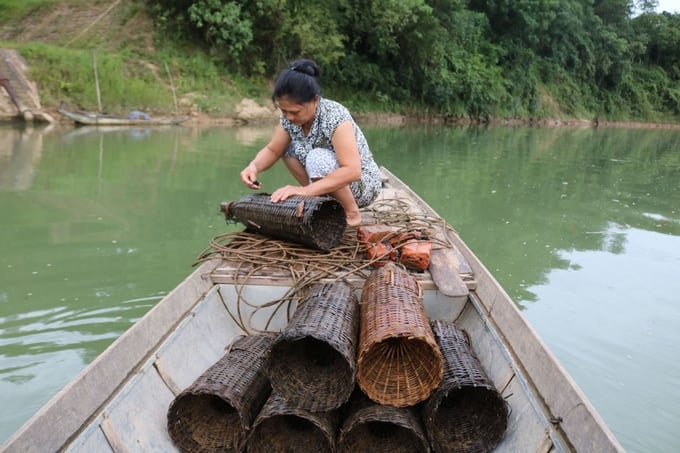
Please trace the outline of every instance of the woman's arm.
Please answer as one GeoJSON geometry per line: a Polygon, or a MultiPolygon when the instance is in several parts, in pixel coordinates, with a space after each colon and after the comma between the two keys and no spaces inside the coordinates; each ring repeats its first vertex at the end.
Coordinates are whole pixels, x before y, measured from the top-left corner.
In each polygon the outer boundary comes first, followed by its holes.
{"type": "Polygon", "coordinates": [[[258,173],[267,170],[277,161],[282,157],[291,140],[289,135],[279,123],[276,127],[268,144],[257,153],[255,157],[244,170],[240,173],[241,180],[250,188],[257,189],[260,187],[256,182],[258,173]]]}
{"type": "Polygon", "coordinates": [[[361,161],[359,153],[354,130],[351,121],[345,121],[337,127],[331,139],[336,155],[338,161],[339,167],[335,170],[324,177],[315,181],[308,185],[302,187],[292,186],[286,186],[277,190],[272,194],[271,199],[274,202],[284,200],[293,195],[304,195],[311,196],[328,194],[334,192],[343,187],[348,185],[352,182],[360,179],[361,175],[361,161]]]}

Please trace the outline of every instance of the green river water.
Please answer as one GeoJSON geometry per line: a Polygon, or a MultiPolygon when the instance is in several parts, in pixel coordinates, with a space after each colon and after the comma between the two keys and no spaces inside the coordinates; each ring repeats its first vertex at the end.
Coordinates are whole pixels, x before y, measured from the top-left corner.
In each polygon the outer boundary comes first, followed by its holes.
{"type": "MultiPolygon", "coordinates": [[[[411,126],[407,127],[364,127],[377,161],[399,176],[450,222],[518,304],[526,317],[592,402],[628,452],[680,452],[680,438],[675,431],[680,424],[680,268],[680,130],[666,130],[411,126]]],[[[218,211],[220,201],[235,200],[251,192],[239,181],[238,172],[267,140],[271,127],[134,129],[26,129],[4,126],[0,132],[0,444],[102,351],[193,270],[192,263],[212,237],[229,229],[218,211]]],[[[293,181],[279,166],[260,176],[264,192],[293,181]]]]}

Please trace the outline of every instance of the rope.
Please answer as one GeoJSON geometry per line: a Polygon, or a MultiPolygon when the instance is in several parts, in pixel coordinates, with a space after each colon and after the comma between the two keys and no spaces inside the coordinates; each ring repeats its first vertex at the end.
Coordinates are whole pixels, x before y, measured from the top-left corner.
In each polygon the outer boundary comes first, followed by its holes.
{"type": "MultiPolygon", "coordinates": [[[[219,234],[211,239],[207,248],[200,253],[193,265],[217,258],[227,260],[231,263],[237,263],[234,274],[240,276],[236,290],[237,296],[236,313],[232,313],[227,304],[224,304],[231,318],[245,333],[268,332],[275,316],[285,308],[286,320],[290,321],[295,304],[301,297],[305,288],[328,278],[332,282],[344,280],[352,276],[366,278],[380,257],[370,260],[364,259],[365,246],[358,241],[355,228],[348,228],[340,244],[334,248],[327,251],[316,250],[245,231],[219,234]],[[282,297],[268,302],[255,304],[247,300],[242,293],[253,275],[267,275],[267,270],[281,272],[289,276],[294,283],[282,297]],[[272,309],[262,330],[253,328],[253,317],[263,309],[272,309]],[[243,306],[253,310],[247,318],[243,314],[243,306]]],[[[425,214],[410,212],[408,202],[393,199],[373,203],[370,207],[362,210],[373,223],[398,228],[385,239],[418,229],[425,232],[432,242],[433,248],[449,248],[453,246],[447,241],[431,237],[433,232],[447,225],[443,219],[425,214]]],[[[394,246],[399,248],[406,243],[394,246]]]]}

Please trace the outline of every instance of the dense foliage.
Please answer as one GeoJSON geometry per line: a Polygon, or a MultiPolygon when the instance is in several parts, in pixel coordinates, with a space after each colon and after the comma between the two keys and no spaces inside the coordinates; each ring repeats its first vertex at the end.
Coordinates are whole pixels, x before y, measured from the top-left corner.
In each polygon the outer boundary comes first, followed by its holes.
{"type": "Polygon", "coordinates": [[[596,115],[608,118],[671,116],[680,115],[680,14],[655,13],[656,0],[430,0],[260,0],[254,1],[206,0],[148,0],[161,28],[182,41],[205,44],[231,70],[246,75],[271,76],[290,59],[301,55],[315,58],[325,70],[324,82],[349,92],[371,93],[383,104],[412,105],[448,115],[482,118],[489,116],[528,117],[596,115]]]}
{"type": "MultiPolygon", "coordinates": [[[[47,57],[68,50],[86,55],[106,49],[112,58],[122,58],[128,71],[137,73],[146,60],[154,78],[162,77],[164,68],[176,74],[179,91],[212,100],[222,99],[226,80],[236,96],[242,95],[248,84],[261,87],[293,58],[306,55],[319,61],[324,71],[322,82],[327,91],[355,109],[441,114],[457,118],[596,118],[616,120],[678,120],[680,116],[680,14],[656,13],[657,0],[303,0],[127,0],[101,14],[110,24],[78,30],[58,26],[31,43],[36,32],[20,35],[24,27],[35,27],[39,11],[49,18],[58,3],[51,0],[0,0],[2,34],[35,54],[32,64],[35,73],[44,62],[45,85],[52,83],[48,73],[72,69],[56,66],[62,60],[47,57]],[[148,24],[148,16],[155,21],[154,31],[138,33],[135,24],[148,24]],[[155,32],[156,44],[145,40],[155,32]]],[[[70,87],[55,87],[54,99],[89,104],[91,96],[79,95],[72,78],[65,78],[70,87]]],[[[80,5],[82,0],[63,0],[63,5],[80,5]]],[[[105,93],[111,98],[115,87],[110,86],[105,93]]],[[[89,69],[83,59],[83,75],[89,69]]],[[[164,102],[159,94],[154,105],[164,102]]],[[[74,65],[69,58],[62,65],[74,65]]],[[[218,101],[205,108],[214,109],[218,101]]]]}

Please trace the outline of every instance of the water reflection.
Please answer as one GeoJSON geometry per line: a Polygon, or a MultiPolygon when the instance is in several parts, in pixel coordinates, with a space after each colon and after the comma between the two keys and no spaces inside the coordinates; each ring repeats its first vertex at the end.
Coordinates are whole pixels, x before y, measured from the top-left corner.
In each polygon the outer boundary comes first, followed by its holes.
{"type": "Polygon", "coordinates": [[[150,136],[153,131],[163,132],[173,131],[174,126],[161,126],[147,127],[125,126],[84,126],[70,129],[60,135],[61,141],[65,143],[74,143],[86,136],[103,136],[107,134],[120,134],[129,136],[132,140],[142,140],[150,136]]]}
{"type": "MultiPolygon", "coordinates": [[[[590,397],[627,448],[633,451],[646,444],[665,452],[679,449],[678,441],[661,435],[644,416],[653,413],[650,405],[680,407],[680,392],[668,387],[667,373],[680,374],[670,363],[680,363],[674,344],[678,344],[678,312],[669,298],[678,291],[675,274],[680,266],[680,152],[680,131],[507,128],[458,128],[419,126],[396,128],[363,128],[378,162],[401,177],[453,226],[499,280],[590,397]],[[654,372],[654,389],[644,389],[639,370],[654,372]],[[636,408],[647,408],[633,424],[625,416],[636,408]]],[[[227,228],[219,211],[219,202],[233,200],[251,192],[239,181],[238,172],[270,138],[271,126],[247,128],[62,128],[26,130],[0,129],[0,344],[0,440],[7,436],[191,271],[193,261],[213,237],[227,228]]],[[[264,191],[293,181],[279,164],[261,176],[264,191]]],[[[661,424],[680,424],[680,409],[668,409],[661,424]]]]}
{"type": "Polygon", "coordinates": [[[255,146],[259,143],[267,142],[271,136],[274,127],[260,127],[245,126],[237,129],[235,137],[237,143],[247,146],[255,146]]]}
{"type": "Polygon", "coordinates": [[[634,130],[597,130],[587,129],[565,130],[523,128],[450,130],[435,129],[425,136],[417,130],[378,132],[377,150],[378,158],[404,179],[457,228],[468,243],[497,276],[517,301],[536,301],[537,297],[525,288],[545,282],[547,271],[554,268],[565,269],[570,265],[559,254],[559,250],[600,250],[606,247],[624,253],[625,237],[611,238],[597,232],[607,231],[611,223],[680,236],[680,195],[677,183],[680,175],[680,155],[675,151],[679,134],[676,130],[661,135],[656,131],[634,130]],[[650,211],[669,220],[661,223],[649,217],[650,211]]]}
{"type": "Polygon", "coordinates": [[[673,429],[680,419],[679,393],[669,389],[676,388],[674,382],[680,374],[680,355],[676,347],[680,322],[680,309],[676,300],[680,285],[677,275],[680,264],[680,237],[612,224],[604,235],[618,245],[600,250],[563,250],[558,252],[562,258],[573,265],[568,269],[554,269],[549,272],[545,283],[529,288],[541,302],[533,305],[524,313],[600,411],[610,425],[614,427],[629,451],[671,451],[677,449],[678,441],[673,429]],[[624,427],[638,427],[627,432],[624,427]]]}
{"type": "Polygon", "coordinates": [[[1,128],[0,133],[0,190],[25,190],[30,188],[33,182],[35,169],[42,155],[44,130],[29,128],[1,128]]]}

